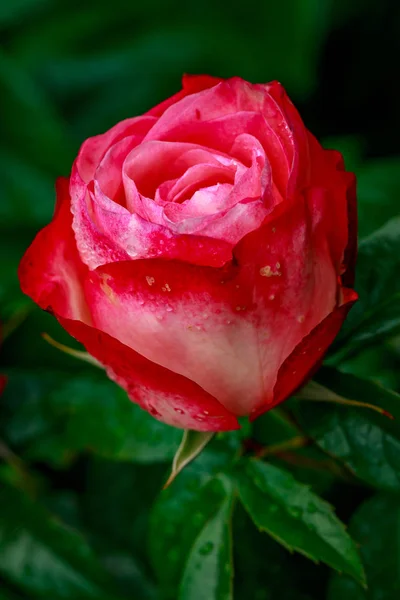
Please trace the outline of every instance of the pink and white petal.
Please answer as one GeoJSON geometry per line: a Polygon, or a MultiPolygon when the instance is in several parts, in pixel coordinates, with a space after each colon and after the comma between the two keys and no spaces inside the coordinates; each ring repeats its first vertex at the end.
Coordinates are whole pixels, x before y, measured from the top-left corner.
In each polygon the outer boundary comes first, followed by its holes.
{"type": "Polygon", "coordinates": [[[105,133],[89,138],[83,143],[81,147],[74,165],[83,181],[86,183],[93,179],[96,170],[103,157],[110,147],[121,140],[126,137],[137,136],[142,140],[157,120],[156,116],[144,115],[139,117],[129,118],[120,122],[105,133]]]}
{"type": "Polygon", "coordinates": [[[20,264],[18,273],[22,290],[44,309],[61,314],[67,318],[76,319],[90,324],[91,319],[84,294],[83,284],[87,271],[78,254],[72,228],[72,215],[70,211],[70,199],[68,189],[68,179],[59,178],[56,185],[57,197],[57,208],[52,222],[39,232],[25,254],[20,264]]]}
{"type": "Polygon", "coordinates": [[[140,144],[141,140],[140,136],[129,136],[117,142],[108,149],[99,164],[94,174],[95,190],[96,186],[101,189],[102,193],[114,202],[126,207],[125,197],[125,193],[122,176],[123,165],[126,158],[132,150],[140,144]]]}
{"type": "Polygon", "coordinates": [[[240,301],[242,295],[233,283],[221,283],[222,270],[196,267],[178,262],[168,262],[147,260],[109,265],[93,272],[87,282],[86,291],[89,296],[95,326],[103,330],[150,360],[184,376],[194,381],[235,414],[246,414],[246,404],[256,397],[259,402],[260,388],[254,377],[254,367],[257,363],[256,331],[248,320],[237,317],[236,307],[231,303],[240,301]]]}
{"type": "Polygon", "coordinates": [[[132,214],[125,208],[111,201],[96,186],[96,194],[89,193],[84,185],[80,191],[78,181],[79,176],[75,171],[76,183],[71,188],[76,194],[72,201],[74,217],[73,224],[78,251],[82,261],[92,270],[100,266],[115,262],[135,259],[161,257],[165,259],[178,259],[196,264],[220,267],[232,258],[232,245],[223,240],[216,240],[200,235],[176,235],[165,226],[152,223],[136,214],[132,214]],[[81,196],[82,190],[86,193],[84,197],[81,196]]]}
{"type": "Polygon", "coordinates": [[[102,264],[129,259],[129,255],[123,246],[119,245],[117,240],[113,239],[99,221],[99,214],[108,216],[107,221],[111,228],[116,229],[119,223],[129,221],[130,213],[123,207],[109,200],[112,205],[112,211],[99,205],[80,178],[76,170],[72,172],[70,188],[71,194],[71,210],[73,214],[72,228],[75,235],[76,244],[80,257],[84,264],[93,269],[102,264]]]}
{"type": "Polygon", "coordinates": [[[243,159],[240,145],[234,146],[236,139],[245,132],[260,142],[266,154],[278,188],[281,194],[286,196],[286,190],[289,173],[289,163],[280,137],[270,126],[263,115],[255,112],[242,111],[222,116],[216,117],[208,121],[201,121],[189,120],[181,126],[177,125],[175,129],[165,132],[165,139],[172,141],[183,141],[187,143],[196,143],[207,148],[211,148],[240,161],[243,159]]]}
{"type": "Polygon", "coordinates": [[[301,199],[279,217],[246,237],[239,245],[235,254],[238,267],[232,264],[224,269],[200,268],[178,262],[140,261],[110,265],[92,273],[86,287],[95,325],[154,362],[193,380],[235,414],[242,415],[267,408],[273,401],[273,392],[279,368],[303,338],[334,310],[337,302],[337,275],[332,264],[324,230],[319,223],[313,223],[307,199],[301,199]]]}
{"type": "MultiPolygon", "coordinates": [[[[241,201],[231,208],[217,213],[199,217],[188,217],[184,220],[177,222],[168,221],[170,227],[174,232],[206,236],[213,239],[223,241],[229,244],[232,248],[248,233],[258,228],[268,214],[264,204],[261,200],[255,200],[242,203],[241,201]]],[[[171,213],[174,216],[173,207],[165,207],[165,213],[168,218],[171,213]],[[172,208],[171,212],[167,211],[172,208]]],[[[202,191],[195,194],[195,202],[202,191]]]]}
{"type": "MultiPolygon", "coordinates": [[[[206,162],[189,167],[183,175],[176,182],[169,192],[167,199],[168,202],[179,204],[184,202],[188,203],[196,191],[218,184],[222,185],[234,183],[235,173],[236,169],[232,166],[225,166],[215,161],[218,164],[211,164],[206,162]]],[[[205,215],[213,208],[210,206],[208,211],[205,207],[205,215]]],[[[218,212],[218,207],[215,207],[214,212],[218,212]]]]}
{"type": "Polygon", "coordinates": [[[255,414],[267,410],[273,401],[273,391],[279,369],[282,364],[304,337],[335,309],[337,303],[338,289],[337,276],[330,254],[324,229],[320,223],[313,221],[312,209],[306,198],[300,198],[283,214],[271,221],[258,231],[251,234],[240,244],[235,254],[239,264],[244,264],[245,285],[253,287],[253,301],[258,307],[259,356],[265,393],[262,402],[251,407],[255,414]]]}
{"type": "Polygon", "coordinates": [[[186,227],[186,221],[195,220],[200,223],[209,216],[211,216],[224,210],[224,204],[233,186],[228,183],[217,183],[217,184],[202,188],[194,192],[193,196],[189,199],[180,204],[176,202],[167,202],[163,208],[163,213],[165,218],[165,222],[169,224],[174,231],[181,230],[187,232],[190,230],[190,225],[186,227]]]}
{"type": "Polygon", "coordinates": [[[222,431],[239,429],[239,425],[235,416],[230,413],[214,398],[190,380],[151,362],[130,348],[103,332],[79,322],[59,317],[59,321],[68,332],[85,346],[89,353],[105,366],[109,377],[126,390],[131,400],[137,403],[157,419],[175,427],[200,431],[222,431]]]}

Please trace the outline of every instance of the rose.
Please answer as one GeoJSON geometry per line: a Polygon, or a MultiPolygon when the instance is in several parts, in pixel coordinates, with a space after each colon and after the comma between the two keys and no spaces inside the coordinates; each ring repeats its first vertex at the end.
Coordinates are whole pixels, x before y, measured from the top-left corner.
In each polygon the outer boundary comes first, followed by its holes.
{"type": "Polygon", "coordinates": [[[40,232],[22,260],[20,274],[21,288],[43,308],[53,312],[63,327],[106,367],[109,376],[126,389],[131,399],[162,421],[183,428],[218,431],[238,428],[237,416],[249,415],[252,419],[285,399],[310,376],[337,333],[356,294],[351,290],[355,251],[355,176],[346,172],[339,152],[324,150],[307,130],[279,82],[254,86],[238,78],[220,80],[205,76],[184,77],[183,90],[142,116],[123,121],[104,134],[87,140],[82,146],[69,179],[58,181],[56,210],[52,222],[40,232]]]}

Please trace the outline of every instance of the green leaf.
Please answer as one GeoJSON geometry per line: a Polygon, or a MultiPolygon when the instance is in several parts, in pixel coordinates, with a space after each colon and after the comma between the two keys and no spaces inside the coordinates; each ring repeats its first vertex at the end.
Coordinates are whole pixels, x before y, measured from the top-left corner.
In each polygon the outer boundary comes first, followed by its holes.
{"type": "Polygon", "coordinates": [[[365,580],[363,569],[355,544],[346,532],[344,526],[334,514],[332,507],[313,493],[303,484],[298,483],[290,473],[273,465],[252,459],[241,467],[238,478],[239,494],[241,501],[257,527],[265,531],[289,550],[295,550],[316,561],[322,561],[336,569],[347,573],[363,584],[365,580]]]}
{"type": "Polygon", "coordinates": [[[347,354],[362,348],[367,344],[376,343],[381,339],[396,334],[400,329],[400,279],[397,275],[400,271],[400,217],[392,220],[360,243],[358,257],[356,283],[355,287],[359,295],[359,299],[350,312],[346,320],[339,338],[339,344],[346,344],[347,348],[340,352],[336,362],[341,359],[347,354]]]}
{"type": "Polygon", "coordinates": [[[231,522],[233,503],[232,485],[230,481],[225,478],[222,482],[217,480],[223,486],[225,493],[222,503],[219,509],[204,525],[194,543],[190,552],[181,583],[179,595],[179,600],[233,600],[232,579],[233,575],[231,522]]]}
{"type": "Polygon", "coordinates": [[[181,443],[174,457],[170,476],[164,486],[164,488],[168,487],[179,473],[193,460],[194,460],[216,434],[213,432],[201,432],[190,430],[185,430],[182,439],[181,443]]]}
{"type": "Polygon", "coordinates": [[[145,463],[160,462],[172,460],[178,446],[181,434],[180,430],[162,424],[129,400],[124,391],[107,379],[106,375],[93,368],[91,373],[77,371],[72,378],[70,373],[11,370],[6,372],[9,380],[2,399],[3,407],[3,420],[0,414],[0,428],[7,439],[26,458],[48,462],[57,466],[68,465],[74,454],[88,449],[94,453],[111,459],[145,463]]]}
{"type": "Polygon", "coordinates": [[[400,157],[390,157],[366,162],[357,172],[357,191],[359,210],[359,237],[363,238],[385,224],[385,222],[399,214],[398,199],[400,195],[400,157]]]}
{"type": "Polygon", "coordinates": [[[339,459],[353,471],[358,477],[371,485],[385,489],[400,490],[400,395],[388,390],[375,383],[328,368],[322,368],[317,375],[317,380],[322,384],[340,396],[377,405],[395,416],[393,421],[368,409],[330,404],[323,404],[302,402],[296,409],[296,415],[302,427],[316,442],[323,450],[339,459]]]}
{"type": "Polygon", "coordinates": [[[40,506],[3,481],[0,485],[0,574],[7,580],[30,594],[59,599],[77,597],[82,598],[111,599],[117,597],[111,592],[110,583],[101,566],[82,537],[55,520],[40,506]]]}
{"type": "Polygon", "coordinates": [[[334,575],[331,580],[328,593],[328,600],[395,600],[400,597],[400,505],[399,496],[379,494],[366,501],[356,512],[350,522],[350,531],[359,544],[361,553],[366,569],[368,584],[368,590],[361,589],[356,583],[345,576],[334,575]]]}
{"type": "Polygon", "coordinates": [[[173,482],[169,488],[161,492],[153,507],[150,521],[149,540],[149,549],[151,561],[166,600],[176,600],[178,593],[178,588],[188,556],[196,539],[207,523],[218,511],[226,499],[225,489],[216,476],[229,466],[232,460],[231,448],[222,440],[215,439],[173,482]]]}

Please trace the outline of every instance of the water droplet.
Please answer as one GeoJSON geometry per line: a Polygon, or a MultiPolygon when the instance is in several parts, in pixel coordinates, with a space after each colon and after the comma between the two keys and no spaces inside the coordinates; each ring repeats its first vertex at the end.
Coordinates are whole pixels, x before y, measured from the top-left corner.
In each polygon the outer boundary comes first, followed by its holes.
{"type": "Polygon", "coordinates": [[[203,414],[205,415],[209,415],[210,414],[208,410],[203,410],[203,414]]]}
{"type": "Polygon", "coordinates": [[[300,315],[297,317],[297,321],[300,323],[303,323],[305,319],[305,316],[304,315],[300,315]]]}
{"type": "Polygon", "coordinates": [[[138,304],[141,306],[143,306],[145,303],[144,299],[140,299],[139,301],[138,299],[138,304]]]}
{"type": "Polygon", "coordinates": [[[149,286],[152,286],[155,282],[155,278],[151,276],[146,276],[146,280],[149,286]]]}
{"type": "Polygon", "coordinates": [[[162,321],[164,319],[163,315],[156,315],[156,318],[158,321],[162,321]]]}
{"type": "Polygon", "coordinates": [[[269,297],[269,300],[274,300],[275,299],[275,295],[273,294],[272,293],[269,297]]]}
{"type": "Polygon", "coordinates": [[[165,307],[167,312],[171,312],[173,311],[173,307],[169,305],[165,305],[167,306],[165,307]]]}
{"type": "Polygon", "coordinates": [[[149,404],[148,409],[149,413],[154,416],[161,416],[161,415],[154,406],[150,405],[149,404]]]}
{"type": "Polygon", "coordinates": [[[210,554],[212,551],[214,547],[214,543],[210,541],[208,541],[199,549],[199,553],[204,556],[210,554]]]}
{"type": "Polygon", "coordinates": [[[226,323],[228,325],[229,325],[233,322],[231,320],[227,320],[226,323]]]}
{"type": "Polygon", "coordinates": [[[176,413],[180,414],[184,414],[184,410],[180,409],[182,408],[175,407],[174,410],[176,413]]]}
{"type": "Polygon", "coordinates": [[[197,415],[195,418],[196,420],[200,422],[204,421],[204,417],[200,415],[197,415]]]}

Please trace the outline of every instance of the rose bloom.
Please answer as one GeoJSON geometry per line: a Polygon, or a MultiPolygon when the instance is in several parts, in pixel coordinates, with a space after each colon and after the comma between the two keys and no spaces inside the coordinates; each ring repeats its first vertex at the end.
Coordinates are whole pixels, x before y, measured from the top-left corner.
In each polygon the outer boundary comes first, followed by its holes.
{"type": "Polygon", "coordinates": [[[19,275],[23,291],[44,309],[53,313],[64,328],[104,365],[109,376],[126,390],[130,398],[158,419],[178,427],[206,431],[238,429],[237,417],[248,415],[253,419],[285,399],[312,375],[339,329],[356,295],[351,289],[356,245],[355,177],[345,171],[340,153],[324,150],[306,128],[279,82],[253,85],[239,78],[222,80],[207,76],[184,76],[183,90],[140,117],[126,119],[105,133],[84,141],[69,178],[57,182],[57,204],[52,222],[39,233],[21,261],[19,275]]]}

